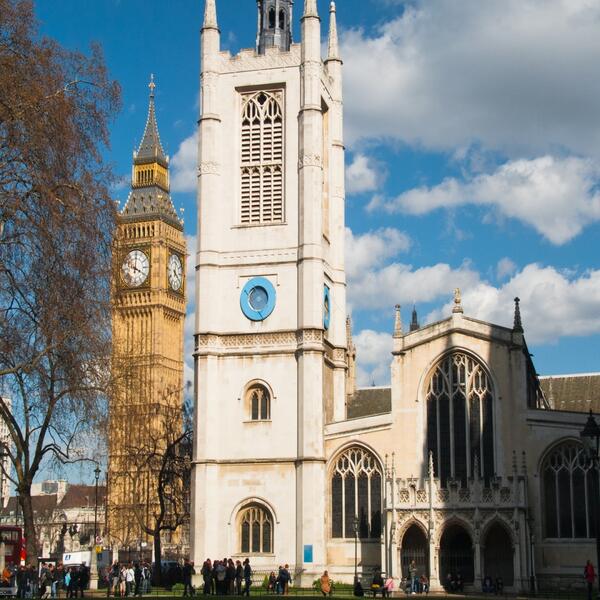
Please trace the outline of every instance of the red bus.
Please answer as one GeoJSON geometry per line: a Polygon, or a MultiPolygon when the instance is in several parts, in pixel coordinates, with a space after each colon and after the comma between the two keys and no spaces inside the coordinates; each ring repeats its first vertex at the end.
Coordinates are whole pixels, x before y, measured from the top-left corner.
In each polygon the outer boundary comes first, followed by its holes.
{"type": "Polygon", "coordinates": [[[5,553],[5,565],[17,567],[26,559],[25,546],[25,540],[24,540],[21,527],[13,526],[0,525],[0,542],[4,543],[5,553]]]}

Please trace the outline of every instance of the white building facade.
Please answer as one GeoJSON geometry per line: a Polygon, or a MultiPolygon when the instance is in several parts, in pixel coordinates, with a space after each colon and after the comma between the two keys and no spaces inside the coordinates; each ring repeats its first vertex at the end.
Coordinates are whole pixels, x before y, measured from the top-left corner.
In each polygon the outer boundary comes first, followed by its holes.
{"type": "Polygon", "coordinates": [[[201,113],[199,131],[197,298],[195,349],[196,430],[192,492],[191,557],[198,566],[208,557],[250,557],[255,569],[268,571],[288,562],[297,584],[308,585],[327,568],[336,580],[352,581],[355,568],[367,579],[377,566],[400,579],[413,559],[434,588],[442,587],[448,573],[461,574],[467,585],[479,590],[485,576],[502,577],[507,590],[527,590],[534,582],[542,587],[580,578],[585,560],[593,556],[596,525],[592,510],[599,477],[583,460],[578,436],[586,417],[579,412],[556,411],[547,400],[528,353],[516,302],[514,328],[508,329],[465,317],[458,292],[452,316],[441,322],[404,331],[397,310],[390,388],[355,389],[355,353],[346,308],[344,261],[344,173],[342,67],[338,49],[335,4],[331,4],[326,58],[321,57],[321,24],[315,0],[304,0],[300,44],[292,43],[292,0],[260,0],[256,48],[234,55],[221,51],[215,0],[206,0],[201,47],[201,113]]]}

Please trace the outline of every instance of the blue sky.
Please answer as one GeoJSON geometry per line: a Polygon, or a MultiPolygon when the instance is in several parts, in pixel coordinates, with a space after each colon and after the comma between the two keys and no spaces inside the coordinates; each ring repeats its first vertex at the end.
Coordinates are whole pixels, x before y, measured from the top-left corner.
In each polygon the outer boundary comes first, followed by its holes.
{"type": "MultiPolygon", "coordinates": [[[[453,288],[462,288],[465,314],[504,325],[512,324],[513,296],[521,296],[524,330],[540,374],[599,371],[600,350],[600,44],[600,0],[506,0],[499,2],[440,0],[339,0],[337,7],[344,59],[347,162],[347,245],[349,294],[362,383],[388,383],[394,303],[402,303],[405,324],[415,303],[422,323],[449,316],[453,288]]],[[[37,0],[36,9],[42,32],[71,48],[86,50],[92,40],[102,43],[110,72],[123,86],[123,110],[113,125],[110,158],[124,182],[114,192],[123,203],[127,197],[132,151],[141,138],[147,112],[149,74],[155,73],[157,113],[163,146],[171,156],[174,206],[185,209],[186,231],[193,245],[195,232],[195,129],[198,116],[199,37],[203,7],[202,0],[37,0]]],[[[255,42],[255,0],[216,0],[223,47],[234,52],[255,42]]],[[[325,35],[328,19],[328,2],[318,0],[325,35]]],[[[187,378],[190,374],[191,320],[187,322],[187,378]]],[[[298,41],[301,0],[297,0],[293,37],[298,41]]]]}

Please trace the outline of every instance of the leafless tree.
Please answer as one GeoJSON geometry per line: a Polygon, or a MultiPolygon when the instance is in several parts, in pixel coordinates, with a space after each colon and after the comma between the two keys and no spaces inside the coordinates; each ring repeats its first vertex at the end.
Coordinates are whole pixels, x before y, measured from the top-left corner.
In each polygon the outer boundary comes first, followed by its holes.
{"type": "Polygon", "coordinates": [[[168,532],[173,534],[189,522],[191,470],[193,431],[191,416],[187,404],[180,411],[166,411],[160,415],[160,427],[156,428],[137,439],[137,443],[127,447],[127,452],[130,458],[130,467],[129,476],[134,484],[132,488],[138,490],[140,502],[131,504],[131,512],[142,532],[153,538],[155,567],[153,575],[156,585],[162,582],[161,564],[162,550],[162,536],[168,532]]]}
{"type": "Polygon", "coordinates": [[[12,467],[7,474],[16,486],[23,515],[28,557],[36,559],[36,534],[31,498],[31,484],[46,459],[67,462],[84,459],[85,438],[96,430],[96,423],[106,418],[106,391],[110,369],[110,287],[111,239],[117,211],[109,193],[113,173],[101,156],[108,144],[108,123],[121,103],[119,85],[109,79],[99,47],[92,47],[89,56],[65,50],[53,41],[39,37],[30,0],[0,0],[0,391],[12,399],[12,407],[0,399],[0,418],[7,424],[11,440],[0,449],[10,457],[12,467]]]}

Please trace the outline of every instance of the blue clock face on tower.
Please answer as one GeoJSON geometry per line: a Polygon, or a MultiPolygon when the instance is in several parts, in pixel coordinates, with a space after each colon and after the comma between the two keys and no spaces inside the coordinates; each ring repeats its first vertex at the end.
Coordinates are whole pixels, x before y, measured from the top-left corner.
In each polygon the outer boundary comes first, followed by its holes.
{"type": "Polygon", "coordinates": [[[331,317],[331,306],[330,289],[326,284],[324,287],[323,310],[323,325],[325,330],[329,329],[331,317]]]}
{"type": "Polygon", "coordinates": [[[261,321],[267,318],[274,310],[276,299],[276,293],[273,284],[265,278],[261,277],[254,277],[245,284],[240,296],[240,302],[241,310],[247,318],[253,321],[261,321]]]}

